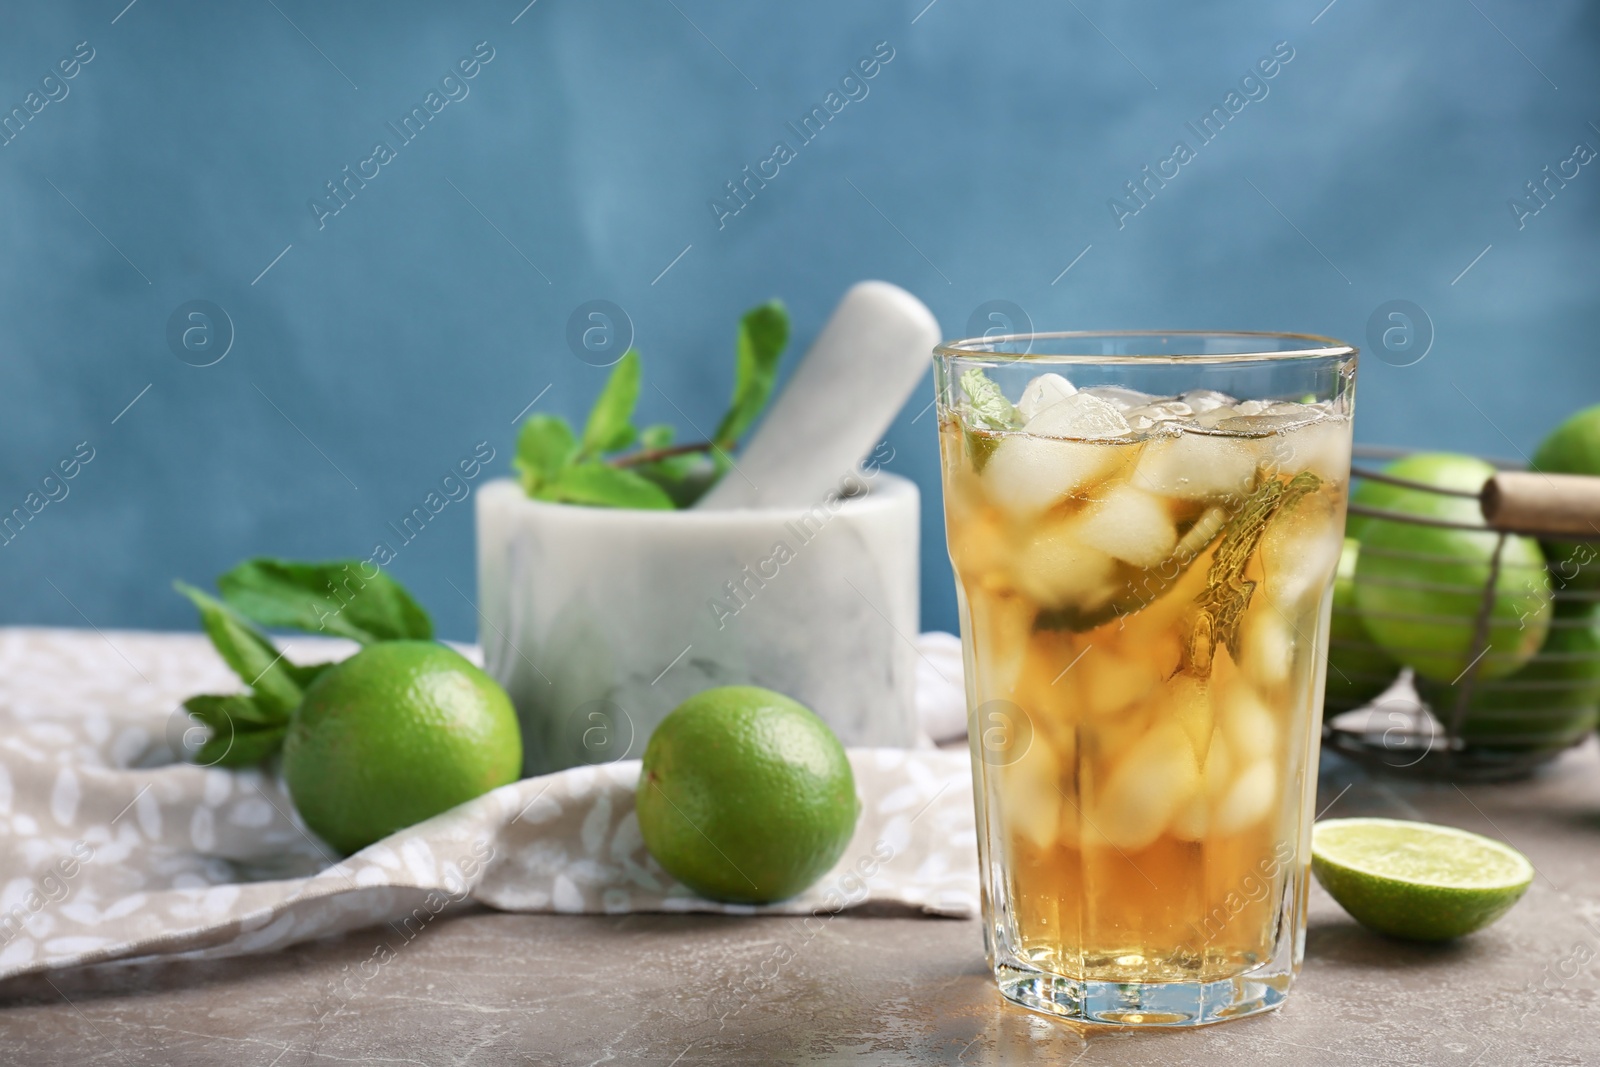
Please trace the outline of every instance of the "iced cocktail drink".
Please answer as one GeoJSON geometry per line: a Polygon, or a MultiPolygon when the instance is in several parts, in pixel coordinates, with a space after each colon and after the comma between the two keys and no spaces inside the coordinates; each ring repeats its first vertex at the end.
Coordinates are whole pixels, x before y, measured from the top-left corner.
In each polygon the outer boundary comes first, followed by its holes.
{"type": "Polygon", "coordinates": [[[961,343],[940,350],[940,429],[949,549],[956,572],[966,667],[988,951],[1003,992],[1025,1005],[1090,1022],[1181,1025],[1215,1021],[1271,1008],[1283,998],[1301,957],[1331,585],[1342,543],[1349,464],[1354,351],[1320,338],[1118,336],[1113,340],[1029,339],[1068,356],[1012,356],[961,343]]]}

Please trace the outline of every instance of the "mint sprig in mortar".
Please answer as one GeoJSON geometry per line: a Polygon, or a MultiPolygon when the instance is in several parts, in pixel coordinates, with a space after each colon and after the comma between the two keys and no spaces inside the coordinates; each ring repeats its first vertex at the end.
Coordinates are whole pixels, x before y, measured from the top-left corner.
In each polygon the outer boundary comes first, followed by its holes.
{"type": "Polygon", "coordinates": [[[735,383],[730,404],[710,440],[674,444],[676,431],[668,424],[634,427],[633,416],[641,387],[642,369],[638,351],[629,349],[614,368],[590,412],[580,437],[561,416],[539,414],[528,417],[520,429],[513,465],[527,494],[536,500],[593,506],[661,510],[691,507],[731,466],[730,453],[757,419],[771,396],[779,360],[789,336],[789,320],[783,304],[775,299],[746,312],[740,321],[735,346],[735,383]]]}

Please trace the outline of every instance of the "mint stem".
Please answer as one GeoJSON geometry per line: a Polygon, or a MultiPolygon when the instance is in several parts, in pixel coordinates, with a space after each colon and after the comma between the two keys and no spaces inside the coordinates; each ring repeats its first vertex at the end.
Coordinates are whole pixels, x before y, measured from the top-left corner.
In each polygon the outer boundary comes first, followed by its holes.
{"type": "Polygon", "coordinates": [[[728,451],[736,447],[736,442],[721,443],[710,441],[702,441],[655,449],[641,450],[630,454],[614,457],[608,461],[612,467],[625,468],[644,464],[680,455],[709,452],[718,448],[728,451]]]}

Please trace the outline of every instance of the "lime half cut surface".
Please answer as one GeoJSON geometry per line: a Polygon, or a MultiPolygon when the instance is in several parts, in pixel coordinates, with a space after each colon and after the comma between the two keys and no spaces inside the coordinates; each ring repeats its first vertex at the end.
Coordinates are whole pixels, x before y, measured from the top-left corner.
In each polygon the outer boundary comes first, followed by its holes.
{"type": "Polygon", "coordinates": [[[1378,818],[1352,818],[1321,821],[1312,830],[1312,869],[1317,880],[1342,907],[1362,925],[1385,935],[1413,940],[1438,941],[1466,935],[1490,925],[1518,902],[1533,880],[1534,868],[1520,852],[1495,840],[1452,827],[1378,818]]]}

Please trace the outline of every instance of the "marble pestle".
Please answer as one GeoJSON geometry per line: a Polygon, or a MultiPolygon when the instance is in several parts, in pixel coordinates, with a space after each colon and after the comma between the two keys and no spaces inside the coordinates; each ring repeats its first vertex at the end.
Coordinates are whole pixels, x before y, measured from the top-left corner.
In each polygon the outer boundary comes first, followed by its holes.
{"type": "Polygon", "coordinates": [[[845,295],[730,472],[696,505],[699,510],[719,510],[807,506],[823,498],[874,449],[931,362],[932,350],[941,338],[938,323],[925,305],[907,291],[884,281],[861,281],[845,295]]]}

